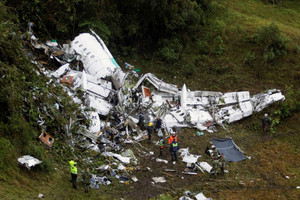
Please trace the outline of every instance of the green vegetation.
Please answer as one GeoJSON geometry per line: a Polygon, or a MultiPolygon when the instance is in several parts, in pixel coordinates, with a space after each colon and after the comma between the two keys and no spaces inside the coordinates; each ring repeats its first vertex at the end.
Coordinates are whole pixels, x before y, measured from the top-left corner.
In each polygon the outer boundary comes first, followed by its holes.
{"type": "MultiPolygon", "coordinates": [[[[238,163],[230,163],[228,167],[230,171],[225,180],[210,180],[204,175],[182,179],[176,175],[161,188],[151,188],[151,197],[158,199],[178,199],[184,190],[203,191],[205,195],[214,199],[276,199],[279,195],[284,199],[297,199],[298,195],[294,188],[299,184],[299,148],[300,56],[300,2],[289,0],[285,1],[261,0],[184,0],[176,1],[158,0],[146,1],[74,0],[44,1],[38,0],[8,1],[0,0],[0,169],[0,196],[6,199],[33,199],[40,192],[53,199],[100,199],[117,199],[129,197],[145,198],[151,175],[143,171],[134,172],[140,179],[140,185],[120,185],[116,179],[111,186],[103,187],[88,194],[73,190],[68,182],[69,178],[67,160],[75,154],[96,157],[93,153],[74,150],[66,143],[65,125],[79,114],[78,105],[74,105],[59,85],[48,84],[49,79],[41,73],[40,68],[30,62],[28,56],[38,61],[29,51],[25,39],[28,22],[34,22],[34,33],[41,39],[72,40],[74,36],[91,28],[102,37],[119,63],[126,61],[141,69],[141,73],[152,72],[167,82],[176,83],[180,88],[185,82],[188,88],[200,90],[213,90],[222,92],[248,90],[252,94],[273,88],[281,89],[286,97],[285,101],[272,106],[264,111],[270,114],[272,121],[270,135],[261,135],[261,113],[256,114],[212,135],[196,136],[193,130],[188,130],[180,135],[180,145],[190,147],[194,154],[202,153],[210,137],[233,137],[235,142],[253,159],[238,163]],[[17,157],[28,153],[44,162],[37,169],[29,172],[18,166],[17,157]],[[51,150],[39,142],[38,137],[43,129],[55,136],[55,142],[51,150]],[[59,111],[52,106],[56,103],[61,105],[59,111]],[[40,119],[46,122],[42,125],[37,124],[40,119]]],[[[156,173],[160,173],[158,166],[141,157],[143,163],[153,166],[156,173]]],[[[183,163],[178,163],[177,167],[178,173],[184,168],[183,163]]],[[[52,69],[57,68],[49,64],[39,66],[52,69]]],[[[144,143],[146,147],[154,151],[154,147],[144,143]]],[[[99,159],[97,164],[101,165],[104,161],[99,159]]]]}

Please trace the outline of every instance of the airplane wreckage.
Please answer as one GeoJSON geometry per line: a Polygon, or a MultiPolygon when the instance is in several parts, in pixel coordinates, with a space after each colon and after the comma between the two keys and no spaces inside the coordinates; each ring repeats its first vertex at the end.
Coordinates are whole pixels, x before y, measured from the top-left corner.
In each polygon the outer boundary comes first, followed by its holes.
{"type": "Polygon", "coordinates": [[[49,41],[44,44],[40,44],[37,38],[32,34],[30,39],[32,46],[36,49],[45,49],[43,51],[62,65],[55,71],[51,71],[43,68],[43,73],[58,83],[67,83],[62,85],[65,91],[73,98],[74,102],[80,104],[82,108],[89,107],[95,111],[86,112],[86,115],[92,122],[90,127],[86,127],[85,135],[94,141],[102,135],[104,129],[109,129],[116,134],[121,130],[123,135],[127,134],[127,142],[129,142],[131,133],[136,133],[135,138],[141,138],[143,133],[137,125],[139,122],[139,114],[144,114],[144,125],[154,121],[159,115],[162,120],[162,127],[166,133],[170,133],[174,128],[181,127],[197,128],[198,130],[212,132],[216,129],[215,125],[223,126],[224,123],[231,123],[242,119],[249,116],[254,112],[259,112],[271,104],[286,99],[279,90],[273,89],[251,96],[249,91],[245,91],[224,93],[211,91],[192,91],[187,88],[185,84],[180,88],[173,84],[167,83],[161,80],[152,73],[143,74],[136,82],[133,81],[139,77],[133,66],[126,63],[126,72],[124,72],[115,60],[103,41],[92,29],[91,32],[79,34],[70,44],[59,45],[56,41],[49,41]],[[80,98],[75,95],[75,89],[80,89],[85,92],[83,98],[80,98]],[[80,65],[83,70],[80,72],[80,65]]]}
{"type": "MultiPolygon", "coordinates": [[[[153,123],[160,116],[163,125],[158,133],[160,137],[167,136],[172,133],[174,129],[186,127],[195,128],[201,131],[214,132],[217,125],[224,127],[225,123],[231,123],[249,116],[254,112],[259,112],[271,104],[286,99],[279,90],[273,89],[251,96],[249,91],[223,93],[210,91],[190,91],[185,84],[180,88],[173,84],[167,83],[150,73],[139,75],[132,65],[126,63],[124,72],[117,63],[100,37],[94,32],[80,34],[69,44],[59,45],[55,40],[40,44],[38,40],[29,29],[31,46],[40,50],[59,63],[60,67],[55,71],[44,68],[39,62],[32,60],[39,68],[36,73],[42,73],[50,78],[49,84],[59,84],[74,101],[81,106],[82,115],[90,121],[89,125],[80,123],[81,129],[76,132],[80,141],[77,145],[81,148],[102,152],[103,156],[112,158],[121,163],[117,164],[120,171],[125,169],[124,163],[136,165],[138,160],[130,149],[124,150],[121,143],[136,143],[143,147],[138,142],[147,138],[146,128],[149,123],[153,123]],[[77,92],[81,90],[81,95],[77,92]]],[[[19,163],[29,168],[42,162],[30,156],[19,158],[19,163]]],[[[110,178],[93,175],[93,181],[90,186],[97,189],[97,184],[103,184],[107,185],[111,183],[110,178]]],[[[181,149],[183,162],[196,163],[199,156],[195,156],[189,153],[187,149],[181,149]]],[[[51,147],[54,141],[53,137],[44,130],[40,136],[42,142],[51,147]]],[[[201,162],[196,165],[203,172],[207,170],[208,174],[212,166],[205,162],[201,162]]],[[[75,122],[70,119],[70,123],[64,127],[67,137],[72,139],[71,128],[75,122]]],[[[128,181],[127,177],[117,175],[116,171],[111,169],[111,176],[118,177],[122,181],[128,181]]],[[[102,171],[110,170],[110,165],[104,165],[95,169],[102,171]]],[[[37,122],[41,127],[45,121],[40,117],[37,122]]],[[[62,105],[58,102],[53,106],[58,109],[62,105]]],[[[168,163],[167,160],[158,159],[155,161],[168,163]]],[[[145,156],[153,154],[142,151],[145,156]]],[[[133,176],[132,181],[136,182],[137,178],[133,176]]],[[[74,142],[70,142],[71,146],[74,146],[74,142]]]]}

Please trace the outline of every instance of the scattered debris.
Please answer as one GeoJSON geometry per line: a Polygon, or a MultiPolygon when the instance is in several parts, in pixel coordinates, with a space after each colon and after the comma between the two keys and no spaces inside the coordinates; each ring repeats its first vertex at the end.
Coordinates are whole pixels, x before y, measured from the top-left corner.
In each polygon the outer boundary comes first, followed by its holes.
{"type": "Polygon", "coordinates": [[[43,198],[45,196],[43,194],[39,193],[38,196],[38,198],[43,198]]]}
{"type": "Polygon", "coordinates": [[[198,200],[211,200],[211,198],[206,198],[202,192],[198,194],[194,197],[198,200]]]}
{"type": "Polygon", "coordinates": [[[168,164],[168,161],[163,159],[157,158],[156,157],[156,162],[165,162],[163,163],[168,164]]]}
{"type": "Polygon", "coordinates": [[[29,171],[30,169],[30,168],[34,166],[42,163],[43,162],[29,155],[25,155],[23,156],[19,158],[18,157],[18,162],[22,165],[26,167],[29,171]]]}
{"type": "Polygon", "coordinates": [[[162,183],[166,182],[165,178],[163,177],[152,177],[152,179],[154,182],[155,183],[162,183]]]}
{"type": "Polygon", "coordinates": [[[52,147],[52,146],[54,142],[54,138],[49,134],[44,131],[43,131],[39,137],[42,142],[43,142],[50,147],[52,147]]]}

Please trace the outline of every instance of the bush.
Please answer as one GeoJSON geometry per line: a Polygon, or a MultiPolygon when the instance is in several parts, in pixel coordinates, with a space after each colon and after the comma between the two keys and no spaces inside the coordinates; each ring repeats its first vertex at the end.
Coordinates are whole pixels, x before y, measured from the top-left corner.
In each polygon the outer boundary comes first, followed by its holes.
{"type": "Polygon", "coordinates": [[[195,60],[194,62],[193,60],[185,64],[184,69],[184,71],[186,75],[191,76],[196,72],[197,68],[196,63],[195,65],[195,60]]]}
{"type": "Polygon", "coordinates": [[[178,61],[180,57],[179,53],[182,51],[183,47],[182,43],[176,38],[174,39],[167,39],[163,41],[163,46],[159,52],[159,56],[168,63],[172,64],[178,61]]]}
{"type": "Polygon", "coordinates": [[[222,55],[224,52],[224,46],[223,41],[221,36],[217,36],[214,40],[214,48],[213,53],[217,55],[222,55]]]}
{"type": "Polygon", "coordinates": [[[256,59],[255,53],[250,51],[247,53],[245,60],[244,59],[244,63],[245,63],[251,66],[253,66],[253,63],[256,59]]]}
{"type": "Polygon", "coordinates": [[[265,62],[270,62],[277,58],[278,57],[286,55],[287,53],[289,39],[284,37],[280,31],[278,27],[278,26],[273,23],[268,26],[262,28],[258,30],[256,34],[253,37],[254,42],[260,46],[263,53],[263,57],[265,62]]]}
{"type": "Polygon", "coordinates": [[[15,163],[11,161],[13,160],[16,160],[16,153],[14,147],[10,142],[10,141],[4,138],[0,138],[0,169],[3,170],[7,168],[7,166],[13,164],[11,163],[15,163]]]}
{"type": "Polygon", "coordinates": [[[297,112],[299,112],[300,108],[300,92],[299,88],[296,92],[293,87],[294,86],[287,86],[286,89],[285,101],[282,102],[279,107],[274,113],[271,126],[270,129],[271,134],[275,134],[276,130],[276,126],[279,124],[282,119],[289,117],[294,113],[297,112]]]}
{"type": "Polygon", "coordinates": [[[300,53],[300,47],[298,43],[296,45],[295,43],[294,49],[295,53],[299,55],[300,53]]]}

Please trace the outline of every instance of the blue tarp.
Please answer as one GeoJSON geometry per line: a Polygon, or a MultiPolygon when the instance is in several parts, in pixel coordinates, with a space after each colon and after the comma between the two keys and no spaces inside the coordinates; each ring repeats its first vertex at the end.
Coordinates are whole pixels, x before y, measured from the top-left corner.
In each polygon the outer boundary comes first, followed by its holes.
{"type": "Polygon", "coordinates": [[[232,139],[228,138],[213,138],[212,140],[212,144],[213,143],[220,154],[223,153],[226,159],[226,161],[230,161],[237,162],[246,159],[246,158],[238,146],[234,143],[232,139]]]}

